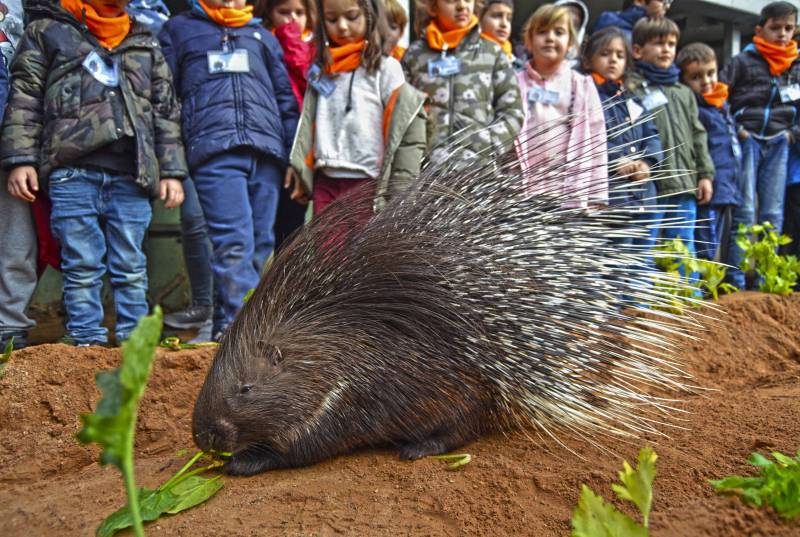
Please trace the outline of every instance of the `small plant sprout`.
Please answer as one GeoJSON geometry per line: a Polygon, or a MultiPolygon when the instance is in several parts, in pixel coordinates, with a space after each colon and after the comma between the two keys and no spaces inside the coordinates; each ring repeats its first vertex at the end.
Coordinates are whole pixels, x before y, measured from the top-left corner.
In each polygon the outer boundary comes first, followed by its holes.
{"type": "Polygon", "coordinates": [[[790,243],[792,239],[786,235],[778,235],[773,225],[768,222],[747,227],[743,223],[738,227],[736,242],[737,246],[742,250],[744,257],[740,265],[741,270],[746,271],[754,267],[760,278],[759,290],[769,293],[784,294],[792,293],[797,283],[800,270],[800,262],[795,255],[781,255],[776,251],[779,247],[790,243]]]}
{"type": "Polygon", "coordinates": [[[0,356],[0,379],[5,374],[4,369],[6,365],[10,359],[13,352],[14,338],[13,336],[9,338],[6,344],[2,354],[0,356]]]}
{"type": "Polygon", "coordinates": [[[787,520],[792,520],[800,516],[800,449],[794,459],[779,452],[772,452],[773,461],[758,453],[752,453],[747,460],[750,464],[760,469],[760,475],[756,477],[731,476],[718,480],[709,480],[717,492],[738,495],[747,503],[759,506],[769,505],[782,517],[787,520]]]}
{"type": "Polygon", "coordinates": [[[612,484],[612,488],[620,499],[632,502],[638,509],[642,516],[641,524],[618,510],[600,496],[595,494],[587,485],[582,485],[580,498],[572,519],[572,537],[648,537],[649,516],[652,505],[652,485],[656,475],[656,465],[657,455],[650,447],[640,449],[636,469],[632,468],[627,461],[623,461],[623,470],[618,473],[621,484],[612,484]]]}
{"type": "Polygon", "coordinates": [[[186,350],[209,347],[217,347],[218,343],[214,342],[192,343],[182,343],[179,337],[173,336],[164,338],[160,343],[158,347],[174,351],[186,350]]]}
{"type": "Polygon", "coordinates": [[[472,458],[471,454],[449,454],[432,456],[431,458],[448,462],[447,469],[450,470],[457,470],[471,462],[472,458]]]}

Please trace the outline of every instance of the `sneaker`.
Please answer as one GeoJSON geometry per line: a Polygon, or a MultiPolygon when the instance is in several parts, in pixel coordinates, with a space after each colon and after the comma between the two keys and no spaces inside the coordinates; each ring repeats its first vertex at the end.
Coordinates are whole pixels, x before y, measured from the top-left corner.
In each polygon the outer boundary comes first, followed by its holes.
{"type": "Polygon", "coordinates": [[[181,311],[171,313],[164,316],[163,321],[164,325],[174,329],[179,329],[184,330],[201,328],[205,322],[211,318],[212,312],[212,306],[193,305],[181,311]]]}
{"type": "Polygon", "coordinates": [[[212,338],[213,320],[209,317],[203,324],[198,331],[197,335],[189,341],[190,344],[194,344],[211,342],[212,338]]]}

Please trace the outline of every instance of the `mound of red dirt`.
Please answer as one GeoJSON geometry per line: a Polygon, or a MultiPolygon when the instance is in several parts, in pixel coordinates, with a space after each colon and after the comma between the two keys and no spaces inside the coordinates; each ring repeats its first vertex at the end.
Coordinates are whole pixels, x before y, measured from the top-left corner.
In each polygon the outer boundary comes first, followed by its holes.
{"type": "MultiPolygon", "coordinates": [[[[659,456],[651,527],[653,536],[799,536],[800,520],[786,523],[770,511],[743,505],[738,499],[716,495],[706,480],[727,475],[753,472],[745,460],[751,451],[795,453],[800,446],[800,296],[782,297],[745,293],[726,297],[720,304],[725,312],[688,344],[683,356],[684,368],[705,391],[682,397],[680,427],[665,429],[668,436],[639,439],[603,450],[584,439],[561,436],[564,445],[521,434],[484,438],[466,448],[474,460],[459,472],[449,472],[437,461],[400,462],[392,451],[369,451],[338,458],[309,468],[273,472],[250,478],[225,478],[225,486],[215,498],[198,508],[159,521],[149,528],[153,534],[204,536],[237,535],[324,536],[344,535],[363,536],[546,536],[569,535],[569,522],[583,482],[608,499],[622,458],[633,461],[641,445],[653,444],[659,456]]],[[[79,413],[91,411],[99,396],[92,379],[97,370],[116,367],[120,351],[43,345],[14,353],[0,384],[0,535],[90,535],[101,520],[124,502],[122,483],[115,469],[97,465],[97,448],[80,446],[73,436],[80,428],[79,413]]],[[[160,352],[140,412],[136,447],[138,484],[153,487],[176,471],[184,458],[175,453],[191,446],[190,424],[193,402],[214,353],[207,351],[160,352]]]]}

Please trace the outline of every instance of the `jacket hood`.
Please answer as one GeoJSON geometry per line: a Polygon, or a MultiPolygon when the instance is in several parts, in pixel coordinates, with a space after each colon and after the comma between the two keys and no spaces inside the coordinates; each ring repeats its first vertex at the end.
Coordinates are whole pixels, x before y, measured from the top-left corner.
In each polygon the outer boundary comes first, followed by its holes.
{"type": "Polygon", "coordinates": [[[577,6],[583,13],[581,26],[576,29],[576,40],[575,47],[579,49],[584,39],[588,25],[590,16],[588,6],[582,0],[557,0],[554,5],[561,6],[577,6]]]}

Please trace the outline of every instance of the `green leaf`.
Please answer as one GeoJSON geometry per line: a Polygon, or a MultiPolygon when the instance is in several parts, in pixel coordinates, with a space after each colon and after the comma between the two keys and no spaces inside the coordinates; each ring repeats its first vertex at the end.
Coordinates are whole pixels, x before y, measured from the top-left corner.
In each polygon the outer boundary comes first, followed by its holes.
{"type": "Polygon", "coordinates": [[[3,353],[0,356],[0,364],[4,364],[8,362],[13,352],[14,338],[12,335],[6,343],[3,353]]]}
{"type": "Polygon", "coordinates": [[[657,454],[649,447],[644,447],[639,452],[636,471],[625,460],[623,463],[623,470],[618,473],[622,485],[612,484],[612,488],[619,498],[633,502],[639,509],[642,514],[644,528],[649,526],[649,516],[652,504],[652,485],[656,475],[656,466],[657,454]]]}
{"type": "Polygon", "coordinates": [[[581,495],[571,521],[572,527],[572,537],[648,537],[648,530],[626,515],[620,512],[612,505],[605,502],[603,498],[597,495],[588,487],[584,484],[581,489],[581,495]]]}
{"type": "Polygon", "coordinates": [[[448,470],[456,470],[464,466],[470,462],[472,458],[470,454],[463,453],[465,454],[450,454],[431,456],[433,459],[446,461],[451,463],[447,465],[448,470]]]}

